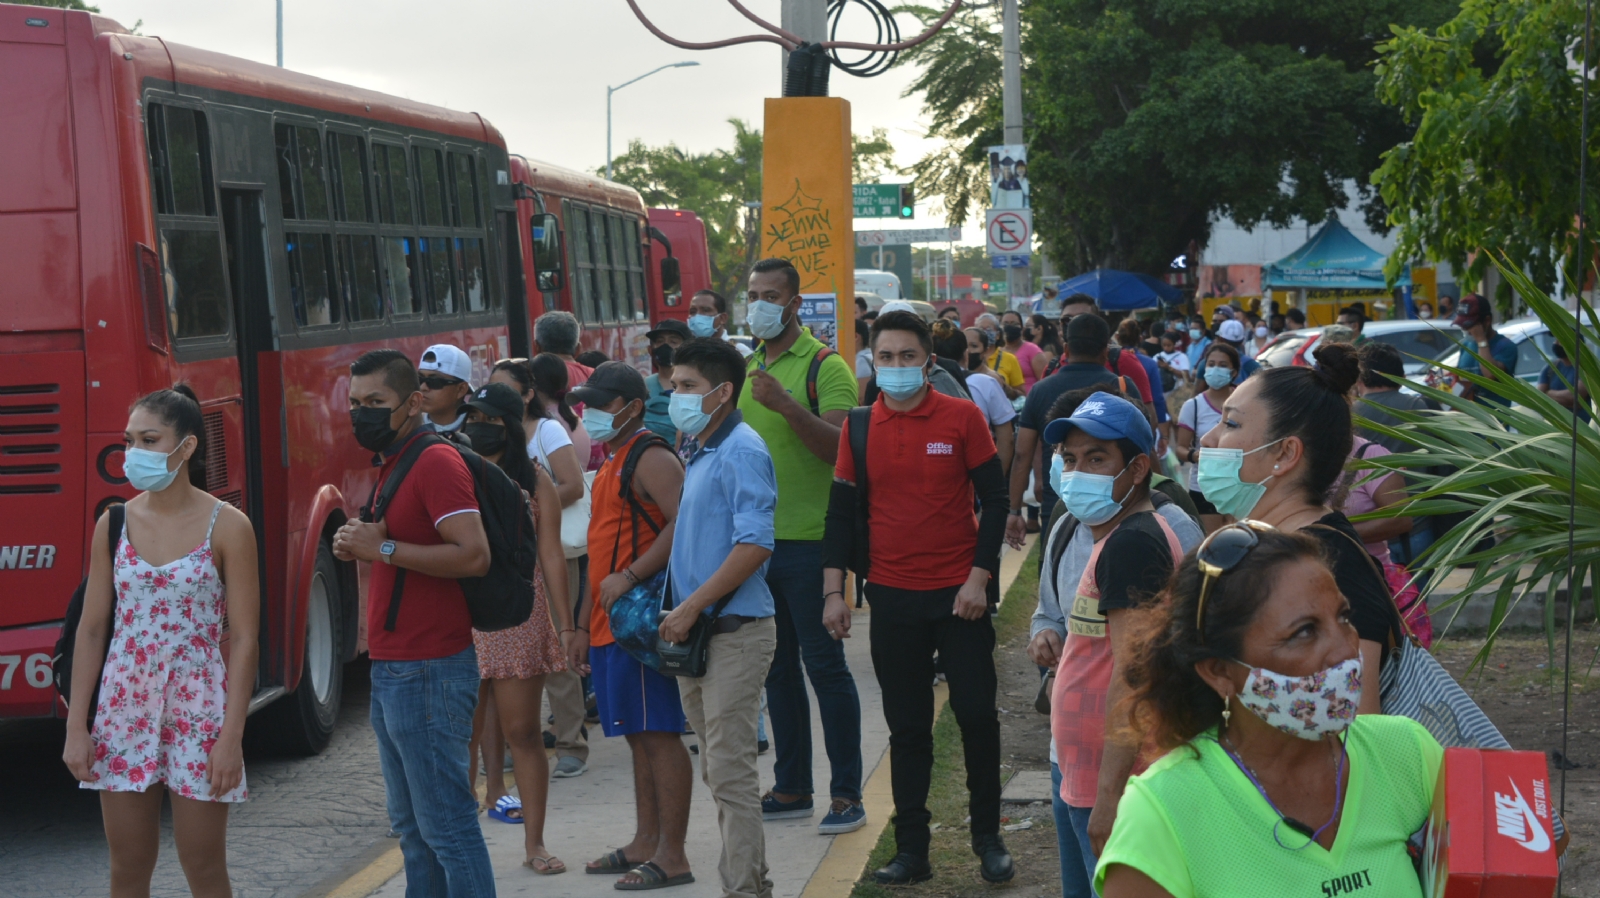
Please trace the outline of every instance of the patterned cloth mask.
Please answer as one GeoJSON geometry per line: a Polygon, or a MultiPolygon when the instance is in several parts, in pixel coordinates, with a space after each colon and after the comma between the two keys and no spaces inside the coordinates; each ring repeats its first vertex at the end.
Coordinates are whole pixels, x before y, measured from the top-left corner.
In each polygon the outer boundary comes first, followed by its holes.
{"type": "Polygon", "coordinates": [[[1355,718],[1362,689],[1363,658],[1358,654],[1347,661],[1311,675],[1300,677],[1288,676],[1260,668],[1252,668],[1239,697],[1239,702],[1268,724],[1286,733],[1312,741],[1344,731],[1355,718]]]}

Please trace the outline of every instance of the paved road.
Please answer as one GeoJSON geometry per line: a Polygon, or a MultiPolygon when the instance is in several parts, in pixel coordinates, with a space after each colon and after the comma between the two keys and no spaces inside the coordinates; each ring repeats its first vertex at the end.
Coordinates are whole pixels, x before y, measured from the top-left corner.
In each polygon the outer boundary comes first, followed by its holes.
{"type": "MultiPolygon", "coordinates": [[[[389,845],[375,738],[367,722],[370,690],[365,661],[347,667],[341,719],[330,748],[315,758],[279,758],[247,749],[246,765],[252,799],[229,814],[229,862],[236,896],[240,898],[296,898],[389,845]]],[[[59,760],[64,726],[54,721],[0,722],[0,890],[9,898],[62,898],[105,894],[108,887],[108,859],[96,792],[80,790],[59,760]]],[[[164,815],[162,847],[151,894],[157,898],[189,895],[171,838],[170,815],[164,815]]]]}

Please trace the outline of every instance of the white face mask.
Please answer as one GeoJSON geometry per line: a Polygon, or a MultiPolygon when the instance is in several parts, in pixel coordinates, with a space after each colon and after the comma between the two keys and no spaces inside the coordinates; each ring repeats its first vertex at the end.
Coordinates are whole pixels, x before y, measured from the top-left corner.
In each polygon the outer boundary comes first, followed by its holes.
{"type": "Polygon", "coordinates": [[[1265,325],[1259,325],[1255,330],[1255,336],[1258,338],[1264,339],[1270,336],[1270,329],[1265,325]]]}

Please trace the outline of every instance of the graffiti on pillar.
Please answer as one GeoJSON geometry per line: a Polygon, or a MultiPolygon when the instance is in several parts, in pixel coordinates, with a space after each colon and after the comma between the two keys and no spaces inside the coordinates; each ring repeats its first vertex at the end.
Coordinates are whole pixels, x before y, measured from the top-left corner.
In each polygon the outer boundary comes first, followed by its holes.
{"type": "Polygon", "coordinates": [[[796,178],[794,190],[790,197],[764,214],[765,247],[764,255],[788,258],[801,275],[801,292],[811,292],[814,287],[829,287],[833,279],[829,251],[834,245],[833,211],[824,207],[821,199],[807,194],[796,178]]]}

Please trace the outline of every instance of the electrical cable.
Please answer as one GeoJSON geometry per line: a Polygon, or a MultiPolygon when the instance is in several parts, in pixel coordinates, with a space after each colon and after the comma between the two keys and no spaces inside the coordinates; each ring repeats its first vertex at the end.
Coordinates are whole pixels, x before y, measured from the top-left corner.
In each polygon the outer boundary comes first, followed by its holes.
{"type": "MultiPolygon", "coordinates": [[[[891,10],[880,0],[829,0],[827,10],[829,25],[829,41],[836,41],[845,9],[853,2],[865,8],[876,29],[876,44],[895,44],[901,40],[899,26],[891,10]]],[[[865,57],[854,61],[847,61],[841,57],[837,48],[830,47],[828,53],[835,67],[849,74],[864,78],[877,76],[888,70],[897,61],[900,50],[882,50],[869,52],[865,57]]]]}
{"type": "MultiPolygon", "coordinates": [[[[793,33],[774,25],[755,15],[736,0],[729,0],[730,4],[745,17],[771,33],[751,35],[706,42],[691,42],[672,37],[653,24],[640,8],[636,0],[625,0],[636,17],[652,34],[665,42],[682,49],[703,50],[756,42],[776,43],[788,51],[795,51],[802,42],[793,33]]],[[[895,53],[916,46],[933,36],[954,14],[962,4],[963,0],[952,0],[951,4],[935,22],[920,34],[908,40],[899,40],[897,25],[888,43],[869,43],[829,40],[815,45],[824,50],[845,49],[866,51],[870,54],[895,53]]],[[[889,21],[894,18],[884,9],[889,21]]],[[[884,36],[880,22],[880,38],[884,36]]]]}

